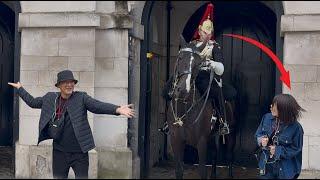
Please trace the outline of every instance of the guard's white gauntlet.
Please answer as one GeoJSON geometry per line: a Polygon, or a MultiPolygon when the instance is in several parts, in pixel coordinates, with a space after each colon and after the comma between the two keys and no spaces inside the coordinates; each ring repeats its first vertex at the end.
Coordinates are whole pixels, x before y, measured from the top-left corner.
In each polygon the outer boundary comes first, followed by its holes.
{"type": "Polygon", "coordinates": [[[215,73],[220,76],[224,73],[224,65],[220,62],[218,62],[211,60],[210,59],[209,63],[212,68],[213,68],[215,73]]]}

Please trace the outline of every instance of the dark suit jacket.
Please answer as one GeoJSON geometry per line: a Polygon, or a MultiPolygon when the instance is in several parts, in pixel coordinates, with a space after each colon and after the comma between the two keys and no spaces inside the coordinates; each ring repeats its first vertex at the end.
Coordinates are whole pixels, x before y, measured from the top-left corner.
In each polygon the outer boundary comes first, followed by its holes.
{"type": "MultiPolygon", "coordinates": [[[[68,101],[67,110],[69,114],[72,125],[73,126],[75,135],[80,145],[82,152],[87,152],[95,147],[94,141],[91,129],[89,125],[87,114],[87,110],[93,113],[100,114],[105,114],[120,115],[116,114],[116,110],[119,106],[113,104],[107,103],[102,102],[95,99],[88,95],[84,92],[75,91],[70,97],[68,101]]],[[[35,108],[41,109],[41,112],[39,124],[39,131],[38,144],[42,141],[50,138],[44,130],[50,119],[55,111],[55,103],[56,97],[60,95],[60,92],[49,92],[42,97],[37,97],[35,98],[31,95],[22,87],[17,90],[19,96],[25,101],[28,106],[35,108]]]]}

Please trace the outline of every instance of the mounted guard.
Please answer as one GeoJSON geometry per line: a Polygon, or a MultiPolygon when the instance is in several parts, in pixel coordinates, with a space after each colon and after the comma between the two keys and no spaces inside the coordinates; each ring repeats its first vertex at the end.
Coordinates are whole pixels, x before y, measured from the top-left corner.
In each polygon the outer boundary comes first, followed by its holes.
{"type": "MultiPolygon", "coordinates": [[[[198,47],[202,46],[205,42],[205,46],[201,52],[199,52],[203,62],[200,68],[200,72],[196,78],[195,85],[199,91],[201,95],[204,95],[210,83],[210,70],[212,69],[214,72],[213,83],[212,81],[209,96],[209,100],[211,98],[214,109],[214,113],[211,119],[213,128],[216,120],[220,120],[219,131],[219,135],[225,135],[230,133],[229,126],[226,117],[225,104],[225,100],[230,101],[234,100],[237,94],[235,88],[228,84],[222,82],[222,76],[224,72],[224,67],[223,63],[224,61],[222,51],[220,45],[215,41],[213,36],[214,32],[213,13],[214,8],[212,3],[209,3],[206,8],[198,27],[195,31],[191,43],[198,47]]],[[[166,123],[165,126],[158,131],[167,132],[168,130],[168,126],[166,123]]],[[[181,125],[183,122],[177,122],[175,123],[181,125]]]]}

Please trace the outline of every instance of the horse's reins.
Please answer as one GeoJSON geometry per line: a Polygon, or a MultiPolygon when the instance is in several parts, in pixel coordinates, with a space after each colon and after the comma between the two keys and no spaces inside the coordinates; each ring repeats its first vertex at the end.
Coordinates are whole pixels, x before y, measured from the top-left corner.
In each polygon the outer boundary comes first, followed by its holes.
{"type": "MultiPolygon", "coordinates": [[[[192,124],[195,124],[199,119],[202,114],[203,111],[208,99],[213,79],[213,70],[214,69],[210,68],[210,79],[209,84],[205,92],[201,97],[196,103],[194,103],[195,93],[195,78],[193,81],[193,89],[194,91],[192,104],[188,110],[180,117],[177,117],[177,112],[175,112],[172,103],[172,99],[170,103],[170,104],[173,114],[175,120],[174,125],[177,124],[181,126],[183,125],[183,121],[182,120],[204,97],[205,94],[206,96],[206,97],[199,114],[198,115],[196,119],[192,124]]],[[[182,75],[189,74],[193,73],[189,71],[184,71],[183,73],[179,74],[176,73],[176,72],[178,61],[175,64],[174,75],[175,73],[175,78],[173,83],[173,87],[171,93],[173,93],[176,87],[177,83],[182,75]]],[[[179,53],[180,55],[180,52],[187,52],[194,53],[199,55],[199,52],[194,51],[192,48],[184,48],[180,50],[179,53]]],[[[177,100],[179,99],[175,99],[175,104],[177,110],[177,100]]]]}
{"type": "Polygon", "coordinates": [[[206,99],[205,100],[201,109],[201,110],[196,119],[193,123],[194,124],[198,121],[204,109],[204,108],[206,105],[209,95],[211,87],[211,86],[213,79],[213,74],[214,76],[213,71],[213,70],[214,69],[210,68],[210,79],[209,84],[206,91],[207,91],[206,99]]]}

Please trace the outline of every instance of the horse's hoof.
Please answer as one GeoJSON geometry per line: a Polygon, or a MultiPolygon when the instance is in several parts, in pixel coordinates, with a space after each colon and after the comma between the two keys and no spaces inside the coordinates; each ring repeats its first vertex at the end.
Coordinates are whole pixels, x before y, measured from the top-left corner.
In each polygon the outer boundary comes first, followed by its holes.
{"type": "Polygon", "coordinates": [[[210,175],[210,179],[216,179],[217,177],[216,173],[210,175]]]}
{"type": "Polygon", "coordinates": [[[231,172],[230,171],[228,175],[229,177],[229,178],[233,179],[233,173],[231,172]]]}

